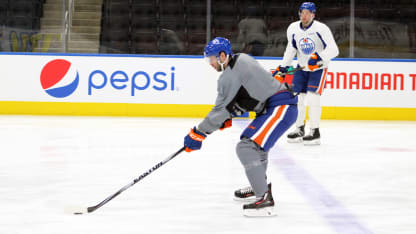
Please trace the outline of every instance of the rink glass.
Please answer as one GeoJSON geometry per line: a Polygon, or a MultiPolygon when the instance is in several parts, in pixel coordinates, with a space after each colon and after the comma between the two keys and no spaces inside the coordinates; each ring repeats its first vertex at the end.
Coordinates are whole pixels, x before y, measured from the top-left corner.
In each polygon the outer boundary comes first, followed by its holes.
{"type": "MultiPolygon", "coordinates": [[[[245,0],[170,0],[166,1],[146,0],[141,1],[123,0],[103,0],[87,5],[75,0],[58,0],[52,1],[32,0],[6,1],[0,0],[0,51],[24,52],[71,53],[149,54],[182,55],[202,55],[204,46],[209,40],[217,36],[225,37],[231,40],[234,53],[243,52],[256,56],[265,56],[282,57],[287,43],[286,30],[290,23],[299,20],[299,1],[245,0]]],[[[339,57],[372,58],[416,58],[416,9],[411,1],[356,1],[352,0],[334,1],[315,1],[316,9],[315,19],[327,24],[332,32],[340,50],[339,57]]]]}

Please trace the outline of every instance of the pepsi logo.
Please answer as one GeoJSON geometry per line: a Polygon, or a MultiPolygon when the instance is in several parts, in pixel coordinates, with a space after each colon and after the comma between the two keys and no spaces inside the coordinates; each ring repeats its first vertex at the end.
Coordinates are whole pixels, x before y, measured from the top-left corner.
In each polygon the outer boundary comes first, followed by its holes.
{"type": "Polygon", "coordinates": [[[313,53],[315,49],[315,43],[309,38],[302,38],[299,42],[300,48],[303,53],[307,55],[309,55],[313,53]]]}
{"type": "Polygon", "coordinates": [[[41,85],[44,91],[49,95],[56,98],[62,98],[66,97],[70,95],[77,89],[79,82],[79,75],[77,71],[73,66],[71,62],[63,59],[56,59],[47,63],[43,68],[41,72],[40,79],[41,85]]]}

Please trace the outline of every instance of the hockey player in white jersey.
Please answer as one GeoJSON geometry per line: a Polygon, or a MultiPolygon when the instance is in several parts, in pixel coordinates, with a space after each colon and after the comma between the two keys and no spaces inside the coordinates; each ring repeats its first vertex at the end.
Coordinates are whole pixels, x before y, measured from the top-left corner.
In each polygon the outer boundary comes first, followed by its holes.
{"type": "Polygon", "coordinates": [[[287,37],[288,43],[286,48],[281,66],[277,67],[274,76],[279,72],[286,73],[296,55],[298,62],[298,66],[303,67],[305,69],[295,72],[293,79],[293,91],[299,93],[298,106],[298,115],[296,123],[296,130],[288,135],[288,141],[292,143],[303,141],[305,145],[311,145],[320,144],[320,136],[319,127],[321,112],[320,98],[324,88],[328,65],[331,60],[339,54],[339,51],[332,34],[329,28],[324,24],[314,19],[316,11],[315,3],[310,2],[303,2],[299,9],[299,14],[300,20],[292,23],[287,30],[287,37]],[[306,103],[309,106],[310,134],[305,136],[306,103]]]}

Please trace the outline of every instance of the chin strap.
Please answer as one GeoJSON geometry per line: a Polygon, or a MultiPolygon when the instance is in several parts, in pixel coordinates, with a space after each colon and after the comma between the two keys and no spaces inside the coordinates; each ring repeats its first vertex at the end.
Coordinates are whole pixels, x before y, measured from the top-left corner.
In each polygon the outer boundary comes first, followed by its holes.
{"type": "Polygon", "coordinates": [[[227,61],[228,61],[229,57],[229,55],[227,55],[226,60],[222,63],[221,64],[220,59],[221,58],[217,57],[217,61],[218,63],[221,67],[221,71],[224,71],[224,66],[227,61]]]}

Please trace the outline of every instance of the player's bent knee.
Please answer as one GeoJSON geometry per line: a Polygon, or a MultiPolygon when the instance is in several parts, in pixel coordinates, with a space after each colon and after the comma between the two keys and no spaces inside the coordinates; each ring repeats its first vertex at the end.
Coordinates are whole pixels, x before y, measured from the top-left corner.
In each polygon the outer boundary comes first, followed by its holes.
{"type": "Polygon", "coordinates": [[[255,143],[250,139],[245,137],[240,140],[241,141],[237,144],[236,148],[236,152],[238,156],[243,155],[250,151],[252,151],[252,148],[256,145],[254,145],[255,143]]]}
{"type": "Polygon", "coordinates": [[[237,144],[236,148],[236,152],[240,161],[246,168],[247,169],[249,167],[253,167],[256,162],[260,161],[260,159],[259,155],[263,153],[264,153],[257,144],[250,139],[248,138],[244,138],[237,144]]]}

